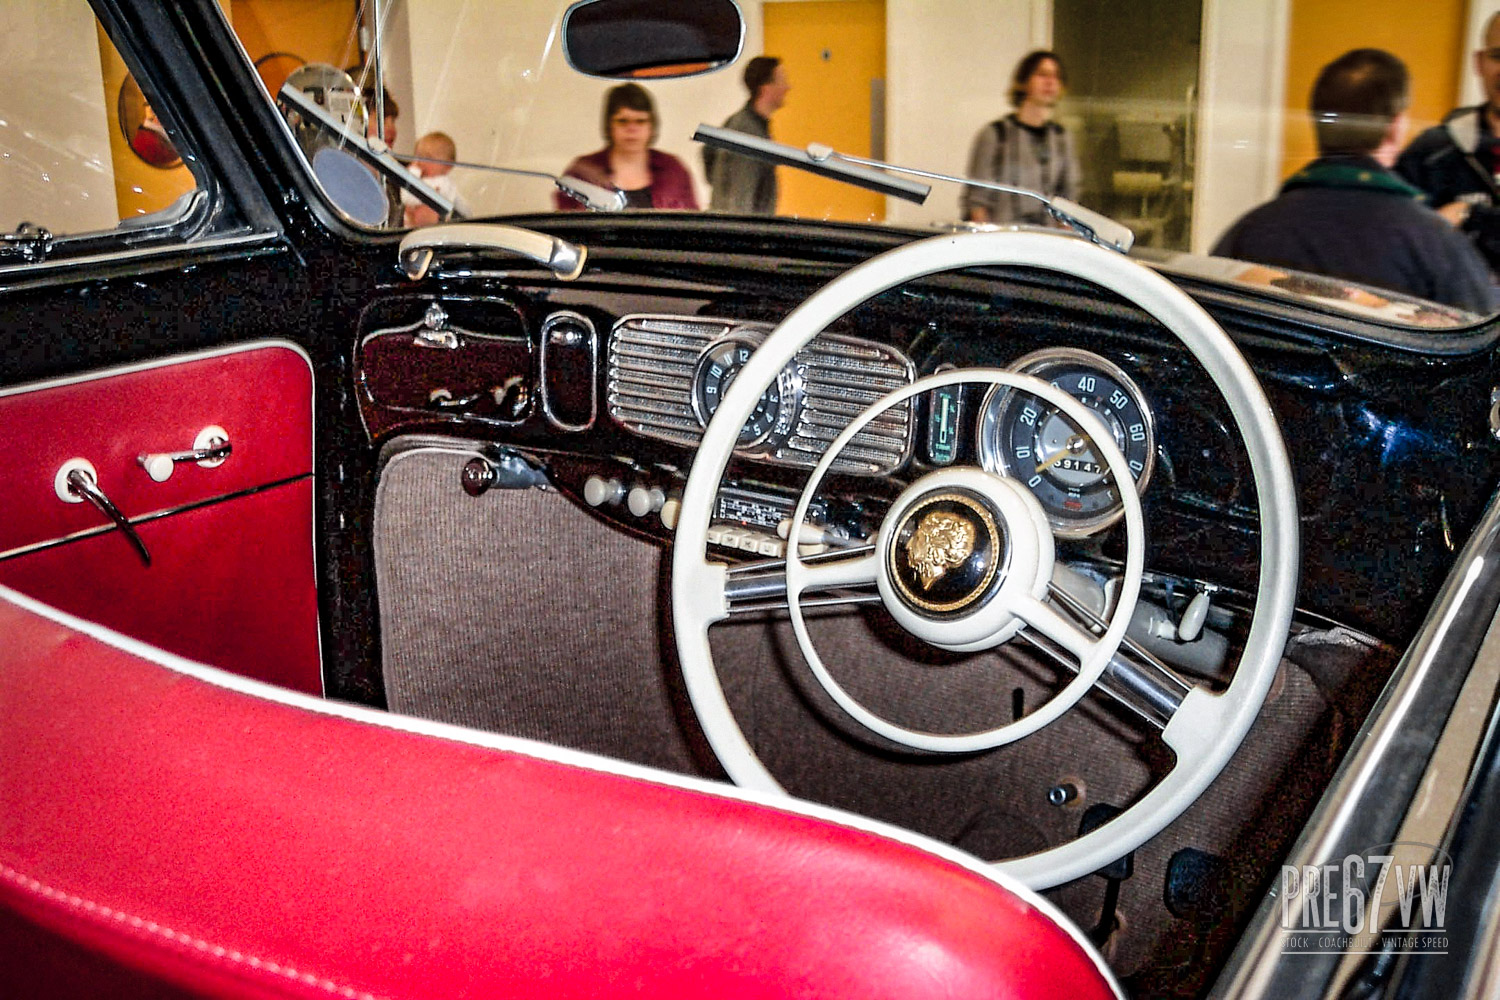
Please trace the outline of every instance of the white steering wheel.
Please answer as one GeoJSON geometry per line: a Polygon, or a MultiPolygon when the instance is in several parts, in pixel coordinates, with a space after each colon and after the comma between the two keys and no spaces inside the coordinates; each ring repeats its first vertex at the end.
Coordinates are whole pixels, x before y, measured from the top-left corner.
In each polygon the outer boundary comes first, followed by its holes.
{"type": "MultiPolygon", "coordinates": [[[[842,447],[883,410],[940,385],[977,381],[1019,388],[1058,408],[1088,435],[1121,489],[1127,550],[1119,598],[1102,636],[1076,624],[1046,600],[1053,569],[1054,540],[1045,512],[1023,482],[975,467],[950,468],[924,475],[904,491],[887,513],[873,548],[845,558],[807,561],[789,543],[783,584],[794,630],[812,673],[837,704],[864,728],[905,746],[933,752],[972,752],[1012,742],[1052,722],[1081,699],[1118,650],[1139,594],[1145,549],[1142,511],[1124,455],[1094,413],[1065,393],[1036,378],[996,369],[971,369],[931,375],[879,400],[853,421],[826,452],[803,490],[790,535],[796,539],[816,489],[842,447]],[[1079,672],[1056,696],[1021,718],[985,732],[947,735],[908,729],[876,715],[847,693],[824,667],[808,635],[800,600],[806,592],[874,584],[885,609],[906,631],[935,646],[961,651],[991,648],[1030,628],[1076,658],[1079,672]]],[[[1138,847],[1182,813],[1222,770],[1253,724],[1278,668],[1293,614],[1299,562],[1295,492],[1288,456],[1267,400],[1243,356],[1207,313],[1168,280],[1121,255],[1062,233],[1004,231],[947,235],[907,244],[855,267],[811,296],[774,330],[735,378],[705,431],[683,494],[673,554],[673,620],[687,692],[715,755],[736,785],[783,792],[756,755],[731,712],[713,663],[707,631],[729,614],[727,567],[706,557],[707,536],[718,487],[741,430],[765,390],[801,348],[840,317],[876,294],[929,274],[977,266],[1012,265],[1057,271],[1089,280],[1135,303],[1173,332],[1217,384],[1246,446],[1259,500],[1261,548],[1257,599],[1241,660],[1227,689],[1218,695],[1197,687],[1187,693],[1161,733],[1177,764],[1133,805],[1105,825],[1061,845],[996,865],[1033,888],[1045,888],[1091,873],[1138,847]]]]}

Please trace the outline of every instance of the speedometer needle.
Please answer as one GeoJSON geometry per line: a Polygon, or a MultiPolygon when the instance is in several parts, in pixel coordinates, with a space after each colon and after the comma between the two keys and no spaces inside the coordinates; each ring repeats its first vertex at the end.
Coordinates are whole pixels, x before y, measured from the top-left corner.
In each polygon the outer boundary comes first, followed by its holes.
{"type": "Polygon", "coordinates": [[[1080,435],[1076,435],[1067,439],[1063,447],[1045,462],[1035,468],[1036,475],[1042,473],[1063,459],[1082,451],[1088,445],[1088,439],[1080,435]]]}

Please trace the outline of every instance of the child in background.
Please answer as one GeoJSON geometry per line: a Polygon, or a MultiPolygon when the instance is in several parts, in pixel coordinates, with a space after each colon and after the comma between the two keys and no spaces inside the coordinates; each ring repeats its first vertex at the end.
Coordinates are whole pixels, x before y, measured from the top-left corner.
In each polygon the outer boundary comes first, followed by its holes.
{"type": "MultiPolygon", "coordinates": [[[[408,169],[419,177],[430,187],[455,205],[455,217],[467,214],[461,202],[455,181],[451,175],[452,167],[451,162],[457,159],[456,146],[453,139],[444,132],[434,131],[422,136],[414,146],[414,156],[421,158],[410,163],[408,169]],[[429,160],[450,161],[438,163],[429,160]]],[[[401,196],[404,209],[404,224],[408,227],[427,225],[440,221],[438,213],[423,203],[411,191],[403,190],[401,196]]]]}

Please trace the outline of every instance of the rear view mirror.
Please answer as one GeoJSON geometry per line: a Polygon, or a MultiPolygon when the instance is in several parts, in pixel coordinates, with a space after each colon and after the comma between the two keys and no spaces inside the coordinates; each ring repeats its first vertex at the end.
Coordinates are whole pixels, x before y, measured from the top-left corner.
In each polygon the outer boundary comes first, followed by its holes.
{"type": "Polygon", "coordinates": [[[581,0],[568,8],[562,22],[563,48],[570,66],[584,74],[599,77],[632,79],[688,76],[708,72],[734,61],[740,53],[744,37],[744,21],[736,0],[581,0]]]}

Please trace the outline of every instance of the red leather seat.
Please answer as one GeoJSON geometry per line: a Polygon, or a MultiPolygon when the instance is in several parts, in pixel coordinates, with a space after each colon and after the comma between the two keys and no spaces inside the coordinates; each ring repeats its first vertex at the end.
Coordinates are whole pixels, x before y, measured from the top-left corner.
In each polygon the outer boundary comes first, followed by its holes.
{"type": "Polygon", "coordinates": [[[644,772],[563,751],[321,702],[185,663],[44,609],[0,587],[0,981],[10,981],[59,954],[103,953],[102,969],[136,970],[134,981],[232,997],[604,996],[1097,997],[1117,995],[1096,956],[1035,897],[1002,884],[952,851],[945,856],[824,818],[746,801],[734,790],[644,772]]]}

